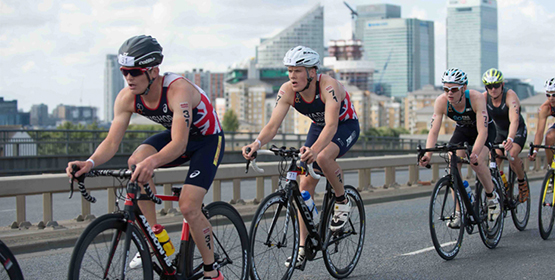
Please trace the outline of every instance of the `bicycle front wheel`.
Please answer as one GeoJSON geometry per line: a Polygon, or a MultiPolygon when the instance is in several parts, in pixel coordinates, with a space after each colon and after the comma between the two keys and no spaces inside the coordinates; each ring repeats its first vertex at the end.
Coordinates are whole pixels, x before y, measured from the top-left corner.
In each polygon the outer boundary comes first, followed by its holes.
{"type": "Polygon", "coordinates": [[[504,201],[500,185],[495,177],[492,177],[492,182],[495,190],[499,195],[499,203],[500,211],[499,216],[495,219],[491,219],[488,216],[488,210],[486,194],[485,190],[481,182],[477,181],[476,189],[478,206],[478,214],[481,221],[478,225],[481,238],[485,246],[490,249],[496,248],[501,238],[504,225],[504,201]]]}
{"type": "Polygon", "coordinates": [[[283,280],[291,278],[294,271],[294,265],[297,258],[299,245],[299,227],[297,217],[297,210],[293,205],[289,205],[284,192],[279,191],[268,196],[262,202],[254,215],[250,230],[250,246],[251,251],[249,257],[251,268],[251,275],[253,279],[279,279],[283,280]],[[289,256],[293,260],[291,265],[287,266],[284,264],[289,256]]]}
{"type": "Polygon", "coordinates": [[[135,226],[125,221],[123,214],[108,214],[100,217],[91,223],[84,231],[78,240],[74,248],[69,265],[68,279],[122,279],[121,275],[124,270],[126,271],[125,279],[153,279],[153,274],[152,263],[147,243],[145,241],[141,231],[135,226]],[[129,268],[129,261],[138,253],[141,255],[142,267],[134,269],[129,268]],[[131,230],[131,240],[129,250],[125,250],[124,245],[127,231],[131,230]]]}
{"type": "Polygon", "coordinates": [[[538,214],[539,228],[541,237],[545,240],[548,239],[553,228],[554,218],[554,208],[553,206],[555,201],[554,197],[553,192],[554,177],[555,175],[553,170],[549,170],[546,174],[542,184],[540,195],[539,207],[538,214]]]}
{"type": "MultiPolygon", "coordinates": [[[[220,270],[226,279],[239,279],[244,280],[248,279],[248,270],[249,268],[247,255],[248,251],[248,234],[242,218],[235,208],[229,204],[221,201],[217,201],[207,205],[204,209],[208,215],[208,219],[212,227],[215,260],[220,266],[220,270]]],[[[203,270],[203,260],[201,255],[192,238],[187,244],[186,250],[187,277],[191,277],[198,272],[203,270]]]]}
{"type": "MultiPolygon", "coordinates": [[[[524,202],[520,202],[520,197],[524,194],[520,194],[520,188],[517,179],[516,174],[511,170],[512,186],[509,186],[509,191],[512,191],[508,195],[510,201],[505,203],[512,203],[514,207],[511,207],[511,215],[513,222],[515,226],[519,231],[523,231],[526,227],[529,219],[530,214],[531,200],[529,196],[524,202]]],[[[528,179],[526,173],[524,178],[526,183],[527,193],[530,194],[528,179]]]]}
{"type": "Polygon", "coordinates": [[[465,223],[464,219],[465,215],[460,193],[456,190],[451,182],[449,177],[442,177],[437,183],[432,193],[429,211],[429,226],[433,243],[437,253],[445,260],[452,260],[458,253],[463,240],[465,223]],[[451,224],[455,219],[459,214],[460,222],[458,225],[451,224]]]}
{"type": "Polygon", "coordinates": [[[324,245],[323,256],[324,262],[329,273],[336,278],[344,278],[351,274],[355,268],[360,258],[364,243],[365,235],[365,211],[363,202],[357,190],[352,186],[345,185],[345,195],[350,201],[352,207],[348,223],[342,229],[335,231],[331,231],[330,228],[333,216],[333,207],[329,207],[325,214],[324,220],[324,245]]]}
{"type": "Polygon", "coordinates": [[[4,242],[0,241],[0,262],[2,263],[4,270],[0,270],[0,279],[6,279],[17,280],[24,279],[19,265],[15,257],[9,248],[5,244],[4,242]]]}

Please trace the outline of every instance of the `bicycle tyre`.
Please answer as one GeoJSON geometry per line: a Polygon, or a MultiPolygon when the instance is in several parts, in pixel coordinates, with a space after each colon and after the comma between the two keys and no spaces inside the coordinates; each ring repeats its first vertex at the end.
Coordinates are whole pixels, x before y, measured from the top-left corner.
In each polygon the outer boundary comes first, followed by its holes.
{"type": "Polygon", "coordinates": [[[300,234],[296,208],[292,205],[287,209],[288,202],[284,191],[278,191],[266,197],[261,203],[253,217],[249,234],[250,243],[250,248],[249,259],[251,267],[250,271],[252,279],[279,279],[284,280],[291,279],[294,269],[299,247],[299,238],[300,234]],[[292,257],[293,263],[288,268],[284,263],[288,257],[292,257]],[[275,223],[274,229],[270,231],[273,219],[275,223]],[[269,245],[266,240],[270,241],[269,245]]]}
{"type": "Polygon", "coordinates": [[[554,205],[554,195],[553,190],[550,194],[548,191],[548,186],[551,181],[555,180],[553,170],[548,170],[545,176],[543,181],[542,186],[540,193],[538,216],[539,229],[541,237],[546,241],[549,237],[553,228],[554,220],[555,217],[553,203],[554,205]]]}
{"type": "Polygon", "coordinates": [[[124,253],[127,253],[128,259],[126,264],[126,278],[131,279],[153,279],[153,271],[149,248],[140,229],[124,220],[124,215],[120,213],[103,215],[94,221],[86,228],[77,241],[72,254],[69,266],[68,279],[105,279],[109,276],[110,279],[119,279],[122,267],[124,253]],[[139,251],[142,262],[142,269],[129,269],[129,262],[139,251]],[[128,252],[123,252],[124,242],[127,230],[132,230],[132,241],[128,252]],[[110,247],[115,248],[114,254],[110,255],[110,247]],[[110,266],[107,273],[106,268],[102,266],[110,266]],[[93,258],[99,258],[95,260],[89,260],[93,258]],[[112,244],[114,241],[118,243],[112,244]]]}
{"type": "MultiPolygon", "coordinates": [[[[4,242],[0,241],[0,261],[2,264],[6,274],[8,275],[9,279],[14,280],[20,280],[24,279],[22,273],[21,269],[17,260],[14,255],[4,242]]],[[[0,278],[4,279],[4,272],[0,273],[0,278]]]]}
{"type": "MultiPolygon", "coordinates": [[[[340,231],[332,232],[330,227],[333,216],[334,207],[329,207],[324,215],[324,237],[323,258],[326,267],[331,276],[341,279],[350,275],[355,268],[360,258],[363,248],[366,228],[364,204],[360,195],[353,186],[345,185],[345,196],[350,199],[352,206],[348,224],[340,231]]],[[[333,197],[330,205],[333,205],[335,197],[333,197]]]]}
{"type": "Polygon", "coordinates": [[[452,260],[459,253],[464,235],[465,222],[465,209],[461,199],[459,191],[454,187],[449,177],[444,177],[439,179],[434,188],[431,197],[429,212],[429,226],[434,248],[441,258],[448,260],[452,260]],[[460,210],[461,220],[460,228],[450,228],[447,224],[454,216],[458,204],[460,210]],[[449,215],[447,218],[445,215],[449,215]]]}
{"type": "MultiPolygon", "coordinates": [[[[246,280],[249,276],[248,269],[249,271],[248,258],[248,234],[245,225],[241,216],[234,207],[227,203],[222,201],[218,201],[208,204],[204,209],[208,214],[208,219],[211,225],[214,239],[214,249],[215,261],[221,265],[220,270],[226,279],[237,279],[246,280]]],[[[185,248],[186,275],[190,277],[199,271],[202,271],[203,260],[201,255],[192,239],[188,242],[185,248]]]]}
{"type": "Polygon", "coordinates": [[[493,221],[489,221],[487,215],[488,211],[486,193],[482,184],[479,180],[476,184],[476,188],[478,207],[478,214],[481,221],[478,225],[479,230],[482,241],[487,248],[492,249],[496,247],[499,243],[502,235],[504,224],[504,217],[505,217],[503,193],[498,180],[494,177],[492,177],[492,182],[495,190],[499,196],[499,201],[500,213],[497,219],[493,221]]]}
{"type": "MultiPolygon", "coordinates": [[[[528,198],[523,204],[519,200],[520,190],[517,179],[516,174],[511,170],[510,178],[512,175],[513,181],[509,183],[513,184],[512,185],[512,191],[508,196],[511,201],[508,203],[513,203],[515,206],[511,210],[511,215],[513,222],[515,226],[519,231],[524,231],[528,223],[530,215],[531,202],[530,195],[528,198]]],[[[526,188],[528,188],[528,194],[530,194],[530,191],[528,179],[526,173],[524,178],[527,185],[526,188]]]]}

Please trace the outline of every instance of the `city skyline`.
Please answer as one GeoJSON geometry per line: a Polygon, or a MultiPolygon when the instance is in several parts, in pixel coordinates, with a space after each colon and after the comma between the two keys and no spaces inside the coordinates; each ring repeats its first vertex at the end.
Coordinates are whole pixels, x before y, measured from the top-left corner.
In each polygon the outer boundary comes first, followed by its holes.
{"type": "MultiPolygon", "coordinates": [[[[143,33],[156,37],[164,48],[165,60],[161,71],[183,72],[195,68],[201,68],[214,72],[224,71],[232,64],[255,56],[255,49],[260,43],[260,39],[274,36],[319,3],[324,7],[324,45],[330,40],[350,39],[351,35],[351,22],[350,12],[341,1],[309,1],[299,4],[295,1],[283,1],[261,5],[247,1],[168,1],[134,3],[133,8],[126,1],[95,2],[45,1],[38,3],[22,1],[0,1],[0,49],[3,53],[0,62],[11,69],[8,75],[2,75],[0,82],[0,95],[7,100],[18,99],[19,108],[29,112],[32,105],[44,103],[53,108],[63,99],[63,103],[81,106],[94,106],[103,110],[104,66],[106,54],[116,53],[122,42],[129,37],[143,33]]],[[[498,2],[499,48],[499,67],[508,78],[528,78],[538,91],[542,90],[544,81],[555,74],[550,72],[548,56],[554,54],[550,48],[552,41],[548,24],[555,16],[555,3],[550,1],[528,0],[507,0],[498,2]]],[[[439,84],[441,75],[446,67],[445,21],[447,14],[447,0],[417,1],[400,0],[383,2],[351,0],[349,6],[385,3],[402,6],[402,18],[415,18],[434,21],[435,29],[435,85],[439,84]]],[[[99,111],[98,116],[104,116],[103,111],[99,111]]]]}

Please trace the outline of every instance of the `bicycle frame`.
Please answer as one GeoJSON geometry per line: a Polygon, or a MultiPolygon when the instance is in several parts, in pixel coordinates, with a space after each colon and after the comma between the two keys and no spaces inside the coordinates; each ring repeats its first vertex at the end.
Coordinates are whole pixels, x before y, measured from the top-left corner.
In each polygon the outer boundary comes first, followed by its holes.
{"type": "MultiPolygon", "coordinates": [[[[530,143],[530,155],[532,155],[534,147],[535,148],[551,149],[554,152],[551,164],[550,163],[548,172],[551,172],[552,175],[550,179],[555,181],[555,147],[553,146],[539,145],[535,145],[532,143],[530,143]]],[[[553,196],[553,201],[551,202],[551,206],[555,206],[555,196],[553,196]]],[[[546,199],[545,198],[547,190],[546,188],[542,196],[542,199],[546,199]]],[[[541,201],[540,204],[545,205],[545,201],[541,201]]]]}
{"type": "MultiPolygon", "coordinates": [[[[470,220],[471,224],[477,224],[481,222],[482,218],[477,215],[476,210],[470,201],[468,197],[467,192],[463,184],[462,178],[459,171],[458,166],[459,163],[464,163],[455,153],[451,153],[450,169],[450,173],[446,175],[449,179],[454,185],[461,195],[460,196],[468,212],[473,219],[470,220]]],[[[444,208],[447,197],[445,197],[441,212],[443,217],[444,208]]],[[[475,206],[479,204],[475,202],[475,206]]]]}
{"type": "MultiPolygon", "coordinates": [[[[189,225],[184,218],[183,221],[180,248],[176,255],[177,270],[172,265],[172,261],[166,253],[145,217],[142,213],[138,205],[138,200],[150,200],[147,196],[140,193],[140,189],[136,184],[130,183],[127,187],[127,196],[125,202],[125,206],[123,211],[126,216],[127,220],[129,226],[137,225],[141,230],[148,243],[153,249],[153,253],[161,267],[157,263],[153,262],[153,269],[160,275],[169,276],[174,275],[175,279],[181,279],[188,280],[199,279],[203,277],[203,271],[201,265],[193,269],[194,273],[191,277],[187,278],[185,273],[186,269],[185,258],[183,255],[185,252],[186,243],[192,241],[189,229],[189,225]]],[[[163,201],[179,201],[179,195],[155,195],[163,201]]],[[[125,252],[129,250],[132,231],[126,231],[126,237],[124,245],[125,252]]],[[[124,279],[126,266],[124,264],[121,279],[124,279]]],[[[125,256],[123,261],[126,265],[129,261],[129,256],[125,256]]],[[[114,236],[113,244],[117,244],[119,237],[114,236]]],[[[114,245],[112,251],[116,251],[114,245]]]]}

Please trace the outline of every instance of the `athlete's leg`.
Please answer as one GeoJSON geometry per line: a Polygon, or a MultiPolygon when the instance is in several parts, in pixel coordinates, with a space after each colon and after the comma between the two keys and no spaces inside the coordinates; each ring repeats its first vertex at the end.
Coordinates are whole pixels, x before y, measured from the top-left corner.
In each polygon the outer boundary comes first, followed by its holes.
{"type": "MultiPolygon", "coordinates": [[[[554,129],[553,126],[547,130],[545,138],[545,145],[552,146],[555,144],[555,127],[554,129]]],[[[549,166],[551,165],[551,162],[553,158],[553,151],[550,149],[545,149],[546,155],[546,165],[549,166]]]]}
{"type": "MultiPolygon", "coordinates": [[[[179,206],[182,214],[189,224],[191,234],[195,243],[201,254],[204,264],[210,264],[214,263],[214,249],[212,232],[212,228],[209,222],[202,212],[202,205],[204,197],[207,191],[205,188],[184,183],[179,200],[179,206]]],[[[205,276],[215,277],[219,275],[217,270],[212,270],[214,271],[205,272],[205,276]]]]}
{"type": "MultiPolygon", "coordinates": [[[[152,146],[148,144],[141,144],[134,152],[128,160],[128,168],[131,169],[133,165],[135,165],[141,162],[148,157],[152,155],[157,153],[157,150],[152,146]]],[[[142,200],[137,202],[140,208],[148,222],[152,226],[158,223],[157,222],[155,208],[155,204],[151,201],[142,200]]],[[[152,177],[149,181],[149,185],[153,193],[156,193],[156,189],[152,177]]],[[[141,193],[145,193],[143,186],[139,184],[141,188],[141,193]]]]}
{"type": "Polygon", "coordinates": [[[488,160],[489,158],[489,150],[485,145],[481,151],[478,157],[478,165],[470,164],[471,168],[475,171],[477,177],[480,181],[484,187],[487,193],[492,193],[494,189],[489,168],[488,160]]]}
{"type": "Polygon", "coordinates": [[[510,154],[514,161],[510,161],[510,166],[512,170],[516,173],[518,179],[524,180],[524,172],[522,164],[522,160],[519,157],[520,151],[521,153],[522,147],[518,144],[513,142],[513,146],[511,150],[510,149],[510,154]]]}

